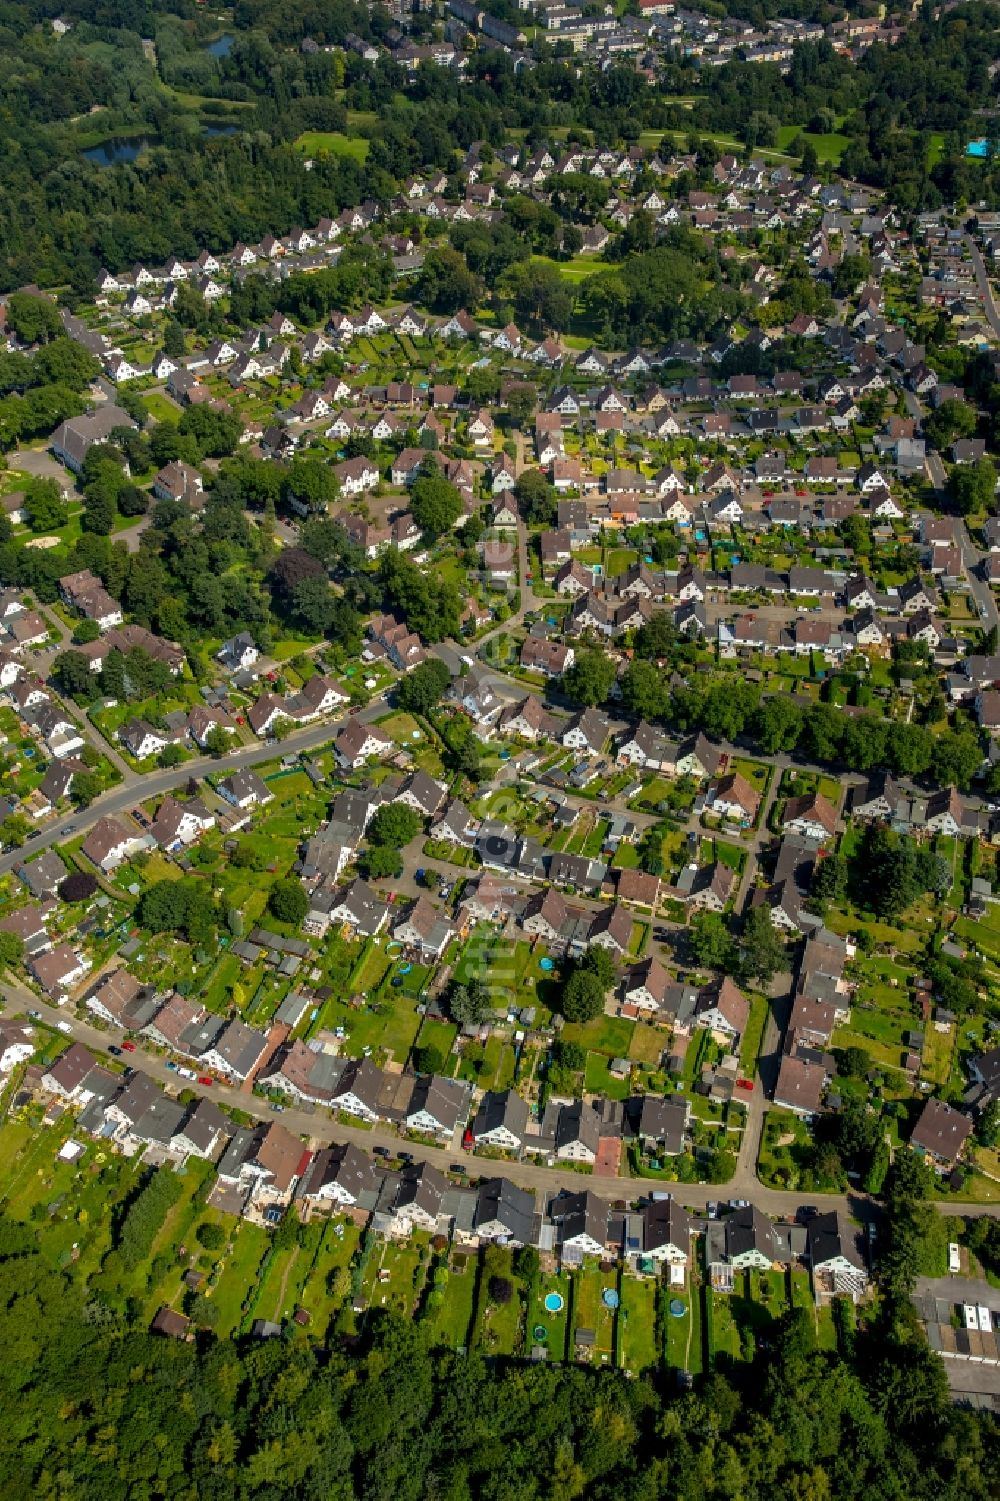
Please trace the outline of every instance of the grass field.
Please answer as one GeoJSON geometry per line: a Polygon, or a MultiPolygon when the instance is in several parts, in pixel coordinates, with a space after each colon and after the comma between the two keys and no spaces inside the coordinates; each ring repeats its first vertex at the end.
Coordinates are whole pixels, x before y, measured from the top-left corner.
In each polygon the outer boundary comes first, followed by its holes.
{"type": "Polygon", "coordinates": [[[452,1350],[464,1349],[468,1345],[469,1329],[473,1312],[476,1281],[476,1265],[473,1257],[461,1257],[454,1262],[445,1286],[443,1299],[437,1307],[427,1313],[425,1327],[429,1330],[432,1344],[452,1350]]]}
{"type": "Polygon", "coordinates": [[[593,1330],[596,1336],[596,1342],[592,1347],[594,1364],[609,1364],[612,1359],[614,1344],[614,1313],[603,1304],[602,1295],[604,1289],[615,1286],[615,1274],[606,1274],[595,1266],[584,1268],[574,1274],[574,1292],[572,1309],[574,1340],[579,1329],[593,1330]]]}
{"type": "Polygon", "coordinates": [[[296,146],[311,156],[327,153],[351,158],[360,163],[366,160],[370,147],[370,141],[363,137],[348,136],[340,132],[305,131],[296,139],[296,146]]]}
{"type": "Polygon", "coordinates": [[[523,1343],[521,1332],[522,1306],[521,1285],[513,1272],[511,1250],[497,1246],[490,1247],[484,1255],[489,1258],[488,1267],[486,1260],[480,1262],[476,1320],[471,1341],[488,1352],[508,1354],[519,1353],[523,1343]],[[512,1294],[506,1303],[491,1296],[490,1285],[494,1276],[508,1283],[512,1294]]]}
{"type": "Polygon", "coordinates": [[[534,1332],[536,1326],[546,1330],[546,1337],[541,1342],[548,1351],[548,1359],[561,1361],[567,1357],[567,1340],[569,1316],[570,1289],[567,1273],[553,1273],[540,1277],[537,1294],[529,1306],[527,1314],[527,1337],[531,1343],[535,1343],[534,1332]],[[557,1293],[563,1300],[563,1309],[554,1313],[544,1308],[544,1298],[551,1293],[557,1293]]]}
{"type": "Polygon", "coordinates": [[[740,1051],[740,1064],[742,1073],[752,1079],[767,1023],[769,1010],[767,1000],[762,996],[756,995],[751,999],[749,1020],[741,1042],[740,1051]]]}
{"type": "Polygon", "coordinates": [[[666,1036],[665,1032],[646,1023],[638,1022],[635,1024],[627,1056],[632,1060],[654,1066],[658,1064],[666,1044],[666,1036]]]}
{"type": "Polygon", "coordinates": [[[634,1024],[627,1020],[602,1014],[589,1022],[567,1024],[562,1035],[567,1041],[578,1043],[586,1048],[612,1056],[628,1056],[634,1024]]]}
{"type": "Polygon", "coordinates": [[[244,1302],[256,1284],[261,1263],[270,1243],[268,1231],[242,1220],[237,1226],[230,1242],[230,1248],[212,1295],[219,1312],[217,1329],[220,1334],[229,1333],[239,1327],[244,1302]]]}
{"type": "Polygon", "coordinates": [[[621,1298],[618,1333],[620,1364],[636,1374],[658,1365],[660,1358],[656,1335],[655,1313],[656,1283],[649,1279],[622,1277],[621,1282],[621,1298]]]}
{"type": "Polygon", "coordinates": [[[800,134],[814,146],[820,162],[837,164],[850,142],[850,138],[838,132],[819,134],[808,132],[795,125],[779,126],[777,137],[777,148],[786,152],[791,144],[800,134]]]}
{"type": "Polygon", "coordinates": [[[704,1367],[704,1347],[701,1296],[699,1289],[692,1288],[685,1293],[677,1295],[684,1306],[683,1314],[679,1317],[669,1315],[666,1322],[664,1355],[667,1365],[674,1369],[690,1371],[693,1375],[700,1373],[704,1367]]]}
{"type": "Polygon", "coordinates": [[[540,256],[533,256],[531,261],[554,267],[564,279],[571,283],[580,284],[594,274],[609,271],[608,264],[592,256],[581,255],[564,262],[540,256]]]}

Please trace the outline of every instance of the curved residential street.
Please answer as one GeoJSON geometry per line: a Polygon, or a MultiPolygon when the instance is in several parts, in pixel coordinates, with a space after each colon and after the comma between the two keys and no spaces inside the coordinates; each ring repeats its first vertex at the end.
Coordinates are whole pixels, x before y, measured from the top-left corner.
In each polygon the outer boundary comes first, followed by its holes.
{"type": "MultiPolygon", "coordinates": [[[[685,1206],[699,1213],[720,1199],[747,1198],[774,1218],[791,1218],[804,1203],[842,1211],[862,1221],[880,1216],[881,1206],[862,1194],[832,1195],[775,1190],[759,1184],[754,1167],[767,1106],[758,1083],[749,1099],[746,1127],[735,1176],[724,1185],[669,1184],[642,1178],[585,1176],[569,1168],[550,1168],[522,1162],[490,1160],[464,1154],[458,1146],[434,1147],[401,1136],[387,1127],[368,1128],[343,1124],[319,1109],[312,1113],[289,1105],[277,1114],[268,1102],[242,1090],[217,1083],[206,1087],[192,1080],[180,1080],[160,1056],[141,1047],[121,1060],[175,1091],[179,1086],[262,1120],[280,1119],[287,1128],[309,1139],[314,1146],[349,1141],[368,1151],[383,1146],[394,1154],[403,1149],[416,1161],[427,1161],[442,1171],[460,1164],[474,1177],[502,1176],[535,1193],[589,1190],[604,1198],[630,1200],[651,1189],[662,1188],[675,1193],[685,1206]]],[[[48,1025],[66,1025],[74,1039],[105,1055],[114,1036],[37,999],[21,985],[7,981],[0,984],[5,1016],[22,1016],[30,1009],[37,1011],[48,1025]]],[[[943,1213],[976,1217],[997,1212],[994,1205],[966,1204],[951,1201],[937,1205],[943,1213]]]]}

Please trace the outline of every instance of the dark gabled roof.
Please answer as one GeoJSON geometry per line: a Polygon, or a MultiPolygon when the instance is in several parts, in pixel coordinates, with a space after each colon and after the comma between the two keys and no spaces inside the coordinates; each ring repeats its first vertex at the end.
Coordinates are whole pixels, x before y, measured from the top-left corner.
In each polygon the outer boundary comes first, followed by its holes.
{"type": "Polygon", "coordinates": [[[581,1099],[563,1105],[559,1113],[555,1137],[557,1151],[562,1147],[578,1141],[596,1153],[599,1144],[600,1130],[597,1114],[591,1106],[581,1099]]]}
{"type": "Polygon", "coordinates": [[[520,1188],[504,1176],[482,1181],[479,1187],[474,1219],[475,1228],[498,1221],[505,1226],[511,1238],[528,1245],[533,1239],[534,1217],[534,1196],[530,1191],[520,1188]]]}
{"type": "Polygon", "coordinates": [[[811,1265],[815,1268],[839,1256],[843,1256],[860,1270],[864,1271],[864,1263],[859,1252],[857,1233],[843,1215],[834,1211],[813,1217],[807,1228],[807,1250],[811,1265]]]}
{"type": "Polygon", "coordinates": [[[608,1235],[608,1203],[590,1191],[571,1193],[564,1190],[550,1204],[550,1214],[554,1221],[561,1225],[561,1241],[566,1242],[582,1234],[587,1235],[602,1246],[606,1243],[608,1235]]]}
{"type": "Polygon", "coordinates": [[[643,1229],[643,1249],[648,1252],[664,1245],[672,1245],[685,1252],[689,1249],[690,1237],[693,1231],[693,1222],[685,1210],[676,1199],[670,1197],[664,1200],[650,1201],[642,1209],[643,1229]]]}
{"type": "Polygon", "coordinates": [[[521,1140],[525,1136],[529,1115],[527,1102],[512,1089],[501,1091],[487,1091],[482,1098],[473,1123],[473,1132],[476,1137],[499,1128],[504,1127],[521,1140]]]}
{"type": "Polygon", "coordinates": [[[725,1221],[725,1237],[726,1255],[729,1260],[755,1250],[760,1252],[773,1261],[780,1257],[780,1245],[772,1221],[754,1205],[733,1212],[725,1221]]]}

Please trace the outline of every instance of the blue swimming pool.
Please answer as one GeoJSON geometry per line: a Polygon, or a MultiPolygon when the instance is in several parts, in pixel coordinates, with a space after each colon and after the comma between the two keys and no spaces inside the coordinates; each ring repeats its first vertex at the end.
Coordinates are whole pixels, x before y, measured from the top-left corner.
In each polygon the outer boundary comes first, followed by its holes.
{"type": "Polygon", "coordinates": [[[988,157],[990,153],[989,141],[985,138],[969,142],[966,148],[966,155],[974,158],[983,159],[988,157]]]}

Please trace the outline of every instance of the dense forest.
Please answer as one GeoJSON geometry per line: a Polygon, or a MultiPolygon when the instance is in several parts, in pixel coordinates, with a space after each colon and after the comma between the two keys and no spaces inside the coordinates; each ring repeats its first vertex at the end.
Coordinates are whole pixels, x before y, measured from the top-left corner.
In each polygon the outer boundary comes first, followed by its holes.
{"type": "Polygon", "coordinates": [[[83,1294],[70,1277],[46,1264],[31,1228],[3,1220],[0,1224],[0,1298],[5,1308],[0,1497],[108,1501],[169,1496],[176,1501],[368,1498],[372,1501],[523,1501],[585,1497],[641,1500],[768,1497],[770,1501],[922,1501],[986,1501],[998,1482],[995,1421],[949,1405],[942,1367],[906,1313],[883,1314],[867,1333],[843,1327],[840,1354],[816,1350],[812,1318],[799,1309],[744,1372],[717,1370],[697,1392],[681,1394],[654,1372],[634,1382],[614,1372],[507,1363],[431,1349],[422,1325],[374,1312],[357,1347],[312,1347],[305,1340],[173,1342],[137,1332],[96,1287],[83,1294]]]}
{"type": "Polygon", "coordinates": [[[993,102],[989,66],[998,54],[997,7],[979,2],[919,17],[896,48],[873,46],[856,67],[823,42],[799,46],[788,70],[736,60],[706,75],[681,56],[665,63],[655,86],[624,64],[601,70],[561,58],[543,41],[537,66],[515,73],[510,56],[481,49],[472,55],[465,80],[442,68],[421,69],[412,80],[387,55],[370,65],[351,52],[302,53],[303,38],[336,46],[352,32],[379,39],[392,24],[388,12],[348,3],[295,6],[246,0],[235,7],[233,45],[223,57],[206,50],[219,22],[182,0],[163,5],[82,0],[61,9],[73,28],[60,37],[49,26],[57,8],[45,0],[0,3],[0,285],[67,283],[84,295],[101,265],[114,269],[258,240],[369,198],[386,205],[406,175],[429,166],[455,170],[458,152],[477,139],[497,145],[511,128],[525,131],[529,145],[552,134],[588,132],[609,146],[635,141],[642,130],[723,131],[754,147],[771,146],[780,125],[844,132],[850,139],[843,170],[885,188],[908,210],[960,195],[1000,202],[1000,168],[964,158],[964,141],[985,131],[979,112],[993,102]],[[342,130],[349,126],[372,137],[366,161],[323,155],[310,170],[293,143],[306,129],[342,130]],[[148,145],[138,160],[102,168],[82,156],[85,146],[122,132],[148,145]],[[673,102],[691,96],[691,109],[673,102]]]}

